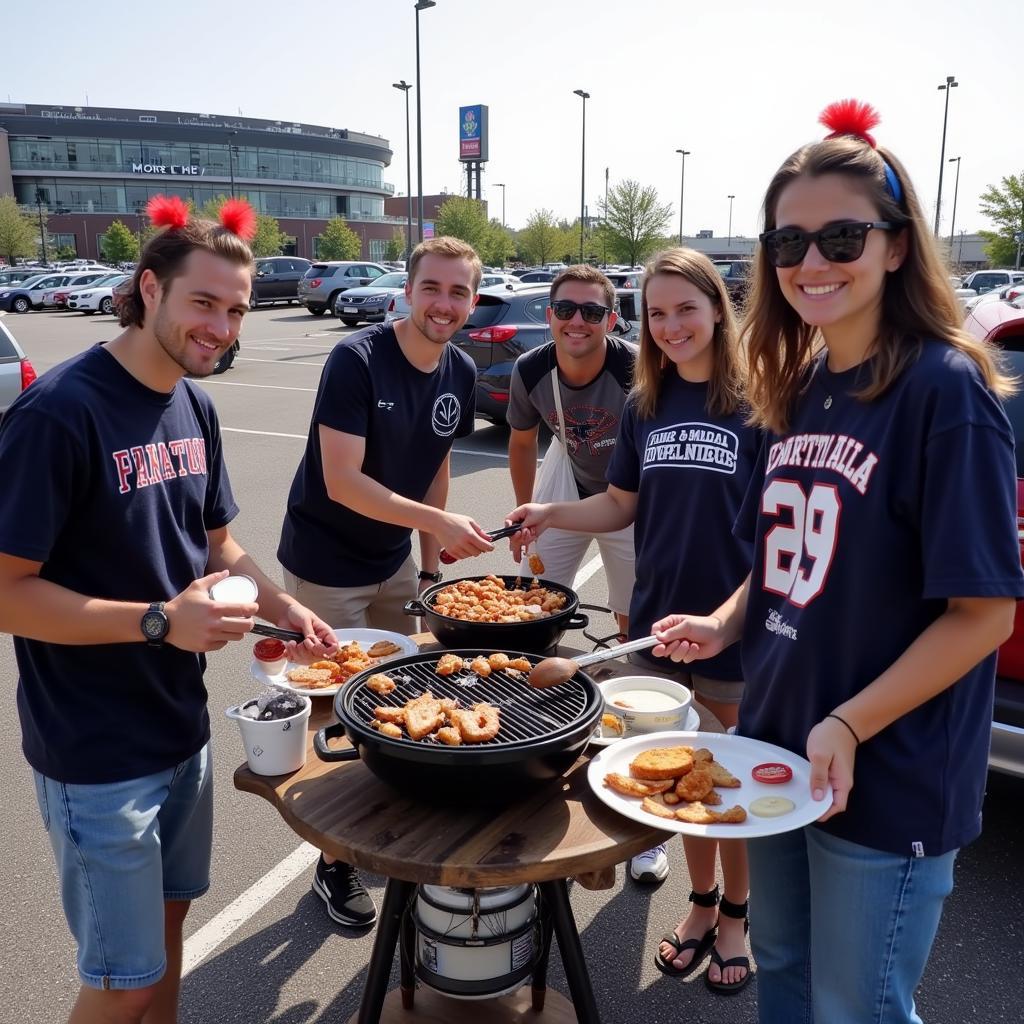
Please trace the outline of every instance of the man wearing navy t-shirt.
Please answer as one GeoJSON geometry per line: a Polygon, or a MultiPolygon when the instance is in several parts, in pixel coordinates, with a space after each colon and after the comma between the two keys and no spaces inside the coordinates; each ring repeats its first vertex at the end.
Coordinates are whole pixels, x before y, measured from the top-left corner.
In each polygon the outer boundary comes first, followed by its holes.
{"type": "MultiPolygon", "coordinates": [[[[182,203],[179,220],[149,242],[120,315],[124,333],[50,370],[14,403],[0,427],[0,478],[13,482],[0,499],[0,630],[13,634],[19,672],[17,700],[26,757],[32,767],[41,814],[55,855],[65,916],[78,945],[78,968],[82,983],[70,1023],[175,1020],[181,967],[182,925],[191,900],[208,889],[212,830],[212,786],[204,654],[248,634],[256,612],[306,635],[305,657],[324,655],[334,642],[329,627],[263,575],[228,531],[237,510],[226,473],[216,412],[210,399],[184,375],[207,376],[237,337],[250,295],[252,252],[234,230],[203,220],[189,221],[182,203]],[[259,586],[259,605],[213,601],[209,587],[230,573],[245,573],[259,586]]],[[[289,644],[289,657],[304,656],[289,644]]]]}
{"type": "MultiPolygon", "coordinates": [[[[348,337],[333,349],[321,377],[306,447],[291,488],[278,552],[289,591],[337,628],[370,627],[405,633],[410,623],[403,606],[418,593],[417,572],[411,549],[411,531],[419,530],[421,559],[418,577],[421,584],[439,580],[438,563],[441,546],[460,559],[494,549],[485,532],[469,517],[445,511],[449,482],[450,451],[455,440],[473,432],[476,378],[473,361],[449,342],[464,325],[475,304],[482,267],[474,249],[458,239],[443,237],[422,242],[411,255],[406,290],[411,315],[393,325],[377,325],[348,337]]],[[[311,888],[325,901],[330,918],[341,924],[360,927],[374,923],[376,908],[352,867],[322,855],[311,888]]]]}

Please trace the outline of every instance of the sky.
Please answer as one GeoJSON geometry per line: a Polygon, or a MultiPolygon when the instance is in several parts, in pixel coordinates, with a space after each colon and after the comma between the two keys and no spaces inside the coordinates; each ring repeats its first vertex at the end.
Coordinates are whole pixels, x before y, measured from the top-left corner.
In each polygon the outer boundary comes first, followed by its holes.
{"type": "MultiPolygon", "coordinates": [[[[504,181],[506,223],[519,229],[537,208],[571,220],[580,210],[582,101],[572,91],[587,90],[585,194],[589,213],[598,213],[608,168],[611,185],[627,177],[654,187],[673,210],[670,231],[678,230],[681,161],[675,150],[686,149],[683,229],[689,235],[703,229],[727,235],[731,193],[733,236],[757,234],[764,188],[783,159],[802,144],[823,137],[816,117],[830,101],[851,96],[871,102],[883,116],[875,136],[906,164],[930,221],[934,220],[946,93],[937,89],[952,73],[960,85],[950,92],[946,158],[961,156],[955,231],[990,227],[977,206],[985,187],[1024,170],[1024,148],[1019,121],[1021,72],[1019,21],[1004,0],[855,0],[851,3],[802,0],[439,0],[420,15],[424,194],[465,192],[465,177],[458,162],[458,107],[482,102],[490,108],[490,159],[483,172],[491,217],[500,217],[504,181]]],[[[300,121],[380,135],[390,141],[394,156],[383,177],[406,195],[404,96],[391,83],[416,79],[414,0],[344,0],[286,5],[276,0],[175,0],[158,19],[148,13],[155,5],[99,0],[48,0],[45,23],[66,31],[36,31],[27,45],[3,45],[0,60],[0,99],[20,102],[156,108],[300,121]]],[[[957,164],[945,164],[941,233],[949,234],[957,164]]],[[[411,99],[414,191],[416,90],[411,99]]],[[[6,19],[13,0],[0,0],[0,27],[6,19]]]]}

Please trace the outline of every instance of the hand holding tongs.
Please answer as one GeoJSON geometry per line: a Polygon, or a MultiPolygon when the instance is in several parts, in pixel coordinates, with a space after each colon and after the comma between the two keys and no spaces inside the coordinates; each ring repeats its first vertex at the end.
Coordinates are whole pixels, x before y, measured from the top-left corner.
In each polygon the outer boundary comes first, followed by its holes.
{"type": "MultiPolygon", "coordinates": [[[[510,526],[506,526],[497,530],[487,532],[488,539],[492,542],[505,538],[510,537],[521,530],[522,526],[519,522],[510,526]]],[[[441,562],[445,564],[452,564],[458,560],[457,556],[451,554],[444,549],[441,549],[439,557],[441,562]]]]}

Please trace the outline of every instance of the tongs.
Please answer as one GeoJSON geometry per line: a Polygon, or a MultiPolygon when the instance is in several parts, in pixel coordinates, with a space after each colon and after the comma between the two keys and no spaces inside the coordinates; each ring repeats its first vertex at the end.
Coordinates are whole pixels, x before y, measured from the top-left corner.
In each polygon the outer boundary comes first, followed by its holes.
{"type": "MultiPolygon", "coordinates": [[[[487,532],[488,539],[493,542],[509,537],[521,531],[522,527],[522,523],[517,523],[510,526],[506,526],[496,530],[487,532]]],[[[444,549],[441,549],[439,557],[441,562],[445,564],[452,564],[458,560],[458,556],[452,555],[444,549]]]]}
{"type": "Polygon", "coordinates": [[[284,641],[292,641],[299,643],[305,640],[305,636],[300,632],[277,627],[261,623],[257,623],[252,627],[251,632],[259,635],[276,638],[284,641]]]}

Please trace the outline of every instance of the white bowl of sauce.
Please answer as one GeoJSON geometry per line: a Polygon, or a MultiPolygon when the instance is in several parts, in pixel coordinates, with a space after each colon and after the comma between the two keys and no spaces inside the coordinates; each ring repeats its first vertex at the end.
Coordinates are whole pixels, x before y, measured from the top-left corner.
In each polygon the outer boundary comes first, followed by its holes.
{"type": "Polygon", "coordinates": [[[650,676],[624,676],[604,681],[600,685],[604,697],[605,711],[622,720],[624,737],[668,730],[684,730],[693,695],[686,686],[669,679],[650,676]]]}

